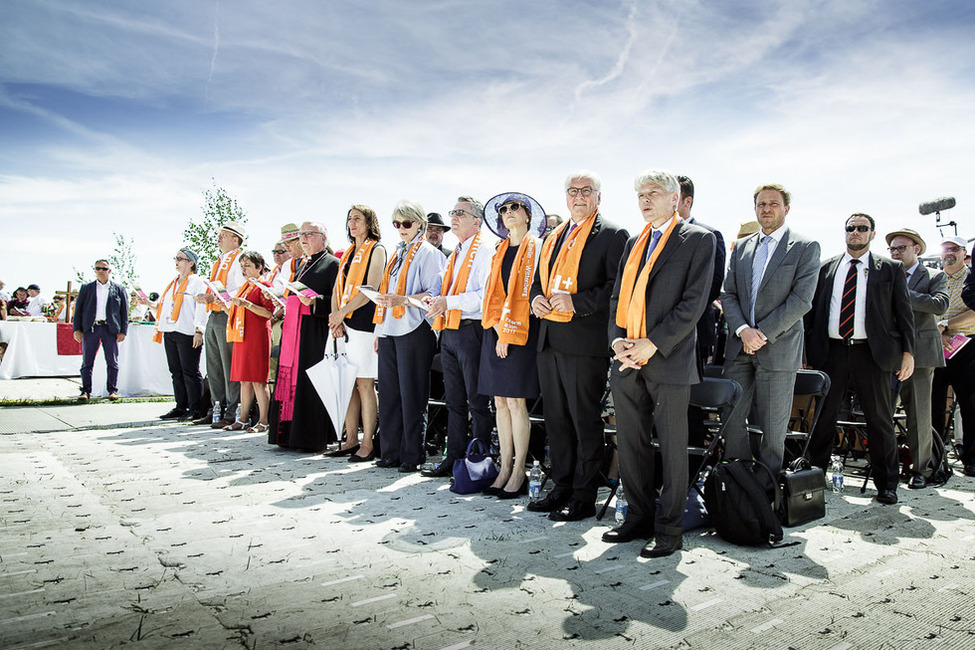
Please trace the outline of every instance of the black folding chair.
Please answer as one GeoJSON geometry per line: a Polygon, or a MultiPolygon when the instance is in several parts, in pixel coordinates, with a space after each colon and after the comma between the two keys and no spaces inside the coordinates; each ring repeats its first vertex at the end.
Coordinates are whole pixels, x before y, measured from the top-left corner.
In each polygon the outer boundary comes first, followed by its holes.
{"type": "Polygon", "coordinates": [[[809,369],[800,369],[797,374],[793,393],[794,397],[793,414],[790,418],[789,429],[786,435],[786,446],[783,466],[788,466],[795,460],[805,456],[812,432],[815,428],[820,416],[825,400],[825,396],[829,393],[831,382],[829,377],[825,372],[809,369]],[[797,406],[796,401],[804,402],[797,406]]]}

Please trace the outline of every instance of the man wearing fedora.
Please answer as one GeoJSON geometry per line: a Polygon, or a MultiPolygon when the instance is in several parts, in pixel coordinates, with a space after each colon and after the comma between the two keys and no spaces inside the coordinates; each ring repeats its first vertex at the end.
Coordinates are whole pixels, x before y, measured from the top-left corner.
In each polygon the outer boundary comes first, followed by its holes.
{"type": "Polygon", "coordinates": [[[443,246],[443,237],[447,229],[448,229],[439,213],[432,212],[427,215],[427,223],[426,238],[428,242],[442,253],[445,257],[449,257],[452,252],[443,246]]]}
{"type": "MultiPolygon", "coordinates": [[[[214,404],[219,403],[222,409],[222,418],[210,425],[219,430],[236,422],[236,409],[239,402],[240,383],[230,381],[230,372],[233,344],[227,341],[226,333],[228,322],[228,314],[213,294],[209,292],[196,297],[197,302],[205,304],[209,313],[204,338],[204,349],[209,387],[214,404]]],[[[210,273],[210,282],[219,281],[225,286],[228,293],[234,295],[245,281],[237,260],[246,234],[242,225],[234,221],[228,221],[219,229],[217,242],[221,253],[214,263],[210,273]]],[[[206,424],[211,421],[204,417],[194,421],[194,424],[206,424]]]]}
{"type": "Polygon", "coordinates": [[[900,397],[907,416],[908,443],[913,463],[912,473],[907,486],[913,490],[925,487],[933,468],[929,467],[932,455],[931,420],[932,383],[935,368],[944,367],[945,363],[937,321],[939,316],[948,308],[947,277],[943,271],[926,267],[917,258],[926,251],[926,243],[916,231],[908,228],[902,228],[885,235],[891,258],[901,262],[905,268],[915,327],[915,369],[913,374],[901,384],[900,397]]]}

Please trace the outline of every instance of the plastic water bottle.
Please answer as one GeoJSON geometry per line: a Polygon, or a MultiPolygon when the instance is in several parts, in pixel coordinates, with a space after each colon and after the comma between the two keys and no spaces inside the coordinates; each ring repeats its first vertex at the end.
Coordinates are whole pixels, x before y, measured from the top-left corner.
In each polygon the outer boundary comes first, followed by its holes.
{"type": "Polygon", "coordinates": [[[221,414],[221,409],[219,401],[215,401],[213,405],[212,416],[212,422],[216,423],[222,419],[221,414]]]}
{"type": "Polygon", "coordinates": [[[618,526],[623,524],[625,520],[628,507],[628,505],[624,490],[622,478],[620,478],[619,481],[616,494],[615,513],[615,519],[618,526]]]}
{"type": "Polygon", "coordinates": [[[832,492],[838,494],[843,492],[844,488],[844,479],[843,472],[844,468],[842,460],[839,456],[832,456],[831,470],[832,492]]]}
{"type": "Polygon", "coordinates": [[[531,501],[537,501],[541,498],[542,471],[539,460],[534,460],[529,477],[529,497],[531,501]]]}

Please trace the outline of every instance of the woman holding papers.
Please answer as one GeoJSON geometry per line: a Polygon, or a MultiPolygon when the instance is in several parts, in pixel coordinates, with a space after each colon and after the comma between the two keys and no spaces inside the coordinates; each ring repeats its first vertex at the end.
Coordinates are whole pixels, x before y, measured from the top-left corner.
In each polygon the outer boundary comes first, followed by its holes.
{"type": "Polygon", "coordinates": [[[241,416],[245,421],[238,420],[223,429],[228,430],[245,429],[255,397],[259,407],[259,422],[246,430],[251,433],[267,431],[270,398],[268,388],[271,330],[270,319],[275,305],[260,287],[271,287],[261,277],[267,270],[262,255],[254,251],[245,251],[239,255],[239,262],[245,281],[231,301],[233,305],[229,317],[227,332],[227,340],[234,343],[230,373],[231,381],[241,382],[241,416]]]}
{"type": "Polygon", "coordinates": [[[547,224],[544,210],[535,200],[524,194],[508,192],[490,199],[485,206],[485,220],[491,230],[501,239],[496,248],[484,294],[482,325],[486,331],[482,341],[478,385],[478,393],[494,396],[500,451],[499,460],[500,472],[494,483],[483,492],[505,499],[512,499],[527,493],[527,482],[524,471],[529,447],[530,425],[527,400],[537,398],[539,394],[536,360],[537,322],[530,314],[529,295],[541,249],[541,239],[547,224]]]}
{"type": "Polygon", "coordinates": [[[417,202],[402,201],[393,209],[392,224],[401,239],[382,276],[374,319],[376,326],[378,361],[380,432],[382,456],[376,465],[385,468],[398,467],[400,472],[416,472],[425,458],[423,442],[428,408],[430,369],[437,341],[429,323],[424,318],[425,308],[413,306],[408,301],[427,295],[437,296],[440,292],[440,272],[445,262],[444,256],[425,239],[426,213],[417,202]]]}
{"type": "Polygon", "coordinates": [[[346,354],[356,369],[356,389],[353,393],[345,420],[345,442],[333,456],[350,456],[349,462],[366,462],[374,459],[373,438],[377,425],[377,398],[375,382],[378,371],[378,357],[375,347],[374,323],[375,305],[358,290],[361,285],[379,286],[386,263],[386,250],[378,243],[381,238],[377,216],[372,209],[364,205],[355,205],[347,212],[347,234],[350,242],[341,259],[338,273],[331,299],[332,311],[329,317],[329,325],[333,337],[340,339],[347,336],[346,354]],[[363,436],[360,446],[358,433],[361,417],[363,436]]]}
{"type": "Polygon", "coordinates": [[[205,306],[198,303],[192,298],[207,291],[206,286],[196,273],[197,254],[189,248],[181,248],[174,258],[178,276],[171,281],[157,301],[148,300],[140,291],[139,301],[155,310],[156,332],[152,341],[164,344],[169,370],[171,374],[176,405],[174,409],[163,415],[161,419],[193,420],[205,416],[207,408],[202,404],[203,378],[199,370],[203,340],[208,314],[205,306]]]}

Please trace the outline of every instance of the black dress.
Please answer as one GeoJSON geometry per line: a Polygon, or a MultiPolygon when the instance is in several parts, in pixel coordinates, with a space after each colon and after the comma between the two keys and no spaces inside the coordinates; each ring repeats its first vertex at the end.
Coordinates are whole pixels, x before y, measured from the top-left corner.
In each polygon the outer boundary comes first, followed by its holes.
{"type": "MultiPolygon", "coordinates": [[[[478,392],[485,395],[517,398],[536,399],[540,392],[537,372],[536,353],[538,330],[538,320],[532,315],[529,319],[529,337],[525,345],[508,344],[508,357],[503,359],[497,356],[496,349],[498,336],[493,327],[485,330],[482,342],[478,382],[478,392]]],[[[515,258],[520,248],[509,245],[502,261],[501,273],[505,280],[503,288],[506,293],[508,283],[515,258]]]]}

